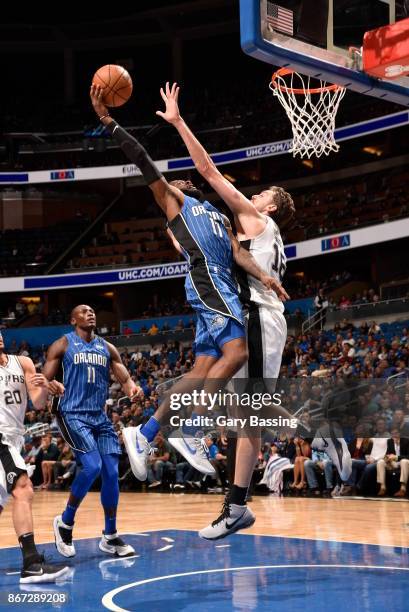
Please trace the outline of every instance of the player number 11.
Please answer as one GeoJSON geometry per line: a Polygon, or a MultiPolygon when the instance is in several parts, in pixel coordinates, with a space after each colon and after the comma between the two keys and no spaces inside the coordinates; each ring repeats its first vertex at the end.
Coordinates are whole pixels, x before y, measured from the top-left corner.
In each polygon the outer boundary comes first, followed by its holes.
{"type": "Polygon", "coordinates": [[[87,380],[88,383],[95,383],[95,368],[92,366],[87,366],[88,377],[87,380]]]}
{"type": "Polygon", "coordinates": [[[213,232],[216,236],[221,237],[223,236],[222,230],[220,226],[220,220],[218,219],[212,218],[210,215],[210,220],[212,227],[213,232]]]}

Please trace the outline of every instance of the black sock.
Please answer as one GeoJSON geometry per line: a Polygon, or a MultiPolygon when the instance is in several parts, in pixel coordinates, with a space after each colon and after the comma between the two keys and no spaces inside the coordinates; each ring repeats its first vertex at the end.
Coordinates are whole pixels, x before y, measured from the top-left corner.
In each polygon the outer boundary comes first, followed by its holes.
{"type": "Polygon", "coordinates": [[[244,507],[248,489],[247,487],[240,487],[236,485],[233,485],[230,490],[229,499],[230,503],[242,506],[244,507]]]}
{"type": "Polygon", "coordinates": [[[21,535],[18,539],[22,552],[24,565],[27,566],[38,561],[41,558],[37,550],[34,540],[34,536],[33,532],[32,532],[21,535]]]}

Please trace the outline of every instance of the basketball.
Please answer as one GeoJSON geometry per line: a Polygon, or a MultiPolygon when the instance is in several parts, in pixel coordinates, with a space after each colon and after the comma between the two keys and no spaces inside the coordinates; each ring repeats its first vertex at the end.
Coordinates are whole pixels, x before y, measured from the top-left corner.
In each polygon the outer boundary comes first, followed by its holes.
{"type": "Polygon", "coordinates": [[[123,105],[131,96],[133,88],[132,80],[126,69],[121,66],[108,64],[103,66],[97,70],[93,77],[92,82],[93,84],[101,86],[104,90],[103,100],[107,107],[118,107],[123,105]]]}

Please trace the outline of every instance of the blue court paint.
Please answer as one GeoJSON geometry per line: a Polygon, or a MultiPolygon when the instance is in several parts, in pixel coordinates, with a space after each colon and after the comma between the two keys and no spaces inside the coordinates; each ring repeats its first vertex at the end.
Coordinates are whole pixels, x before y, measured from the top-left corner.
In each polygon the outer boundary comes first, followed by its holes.
{"type": "MultiPolygon", "coordinates": [[[[128,559],[117,559],[106,556],[98,548],[99,538],[76,540],[77,557],[66,560],[71,569],[68,580],[58,585],[28,585],[20,588],[17,574],[6,575],[18,571],[20,564],[20,552],[18,548],[0,549],[0,590],[26,593],[42,591],[67,592],[71,601],[59,609],[64,611],[108,609],[115,610],[156,610],[196,612],[200,611],[264,610],[273,605],[283,612],[332,612],[346,609],[375,612],[400,612],[407,609],[409,598],[409,550],[405,548],[238,534],[223,542],[209,542],[200,540],[194,531],[162,530],[147,534],[128,534],[123,537],[136,548],[136,556],[128,559]]],[[[39,546],[52,561],[62,561],[53,544],[39,546]]],[[[50,610],[50,605],[35,604],[35,610],[50,610]]]]}

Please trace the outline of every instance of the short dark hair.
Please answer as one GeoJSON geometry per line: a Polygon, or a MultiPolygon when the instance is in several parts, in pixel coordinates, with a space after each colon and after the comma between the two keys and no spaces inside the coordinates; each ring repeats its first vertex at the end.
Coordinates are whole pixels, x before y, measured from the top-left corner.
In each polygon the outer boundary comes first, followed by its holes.
{"type": "Polygon", "coordinates": [[[295,215],[295,206],[291,195],[281,187],[276,186],[272,186],[268,189],[273,192],[273,201],[277,206],[277,210],[272,213],[271,216],[275,222],[276,222],[280,229],[284,229],[290,225],[295,215]]]}

